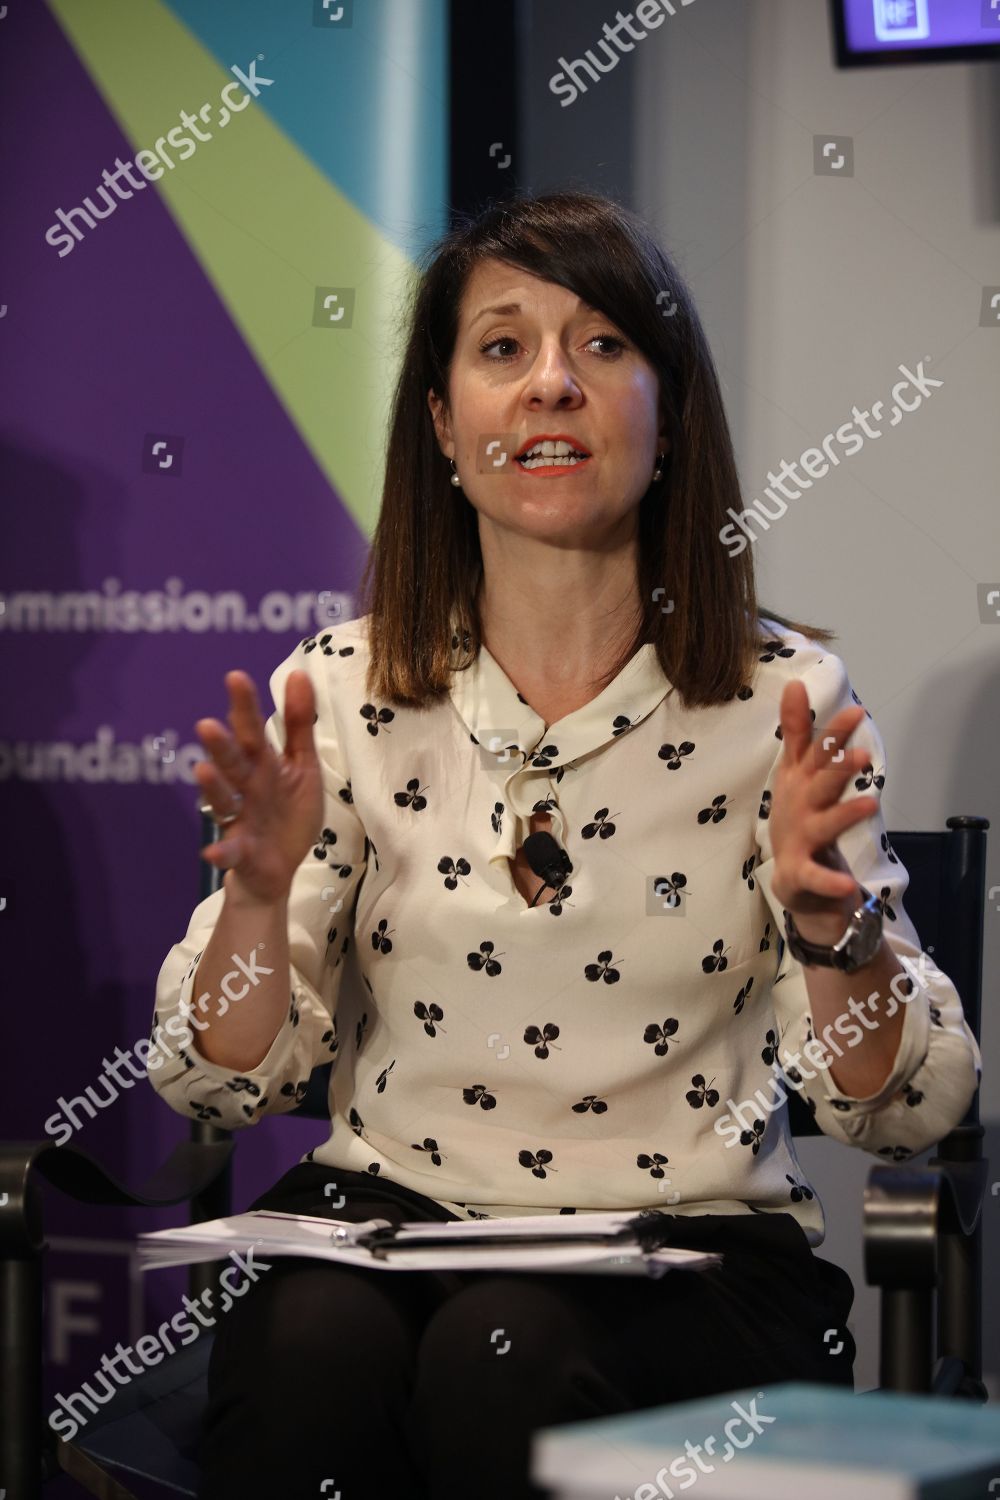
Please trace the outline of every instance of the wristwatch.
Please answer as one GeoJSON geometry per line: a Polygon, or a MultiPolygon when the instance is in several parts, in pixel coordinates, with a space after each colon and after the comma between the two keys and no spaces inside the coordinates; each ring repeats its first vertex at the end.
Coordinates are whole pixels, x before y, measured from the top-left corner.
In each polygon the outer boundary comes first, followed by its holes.
{"type": "Polygon", "coordinates": [[[826,946],[807,941],[797,930],[791,913],[785,910],[784,915],[788,948],[793,958],[804,964],[831,967],[850,974],[871,961],[881,944],[883,921],[882,909],[878,898],[862,885],[865,900],[855,910],[846,931],[834,945],[826,946]]]}

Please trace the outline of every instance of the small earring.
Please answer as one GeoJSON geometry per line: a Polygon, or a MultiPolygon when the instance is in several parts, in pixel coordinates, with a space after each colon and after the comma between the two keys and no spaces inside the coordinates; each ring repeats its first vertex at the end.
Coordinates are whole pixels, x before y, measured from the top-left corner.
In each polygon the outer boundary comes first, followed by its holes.
{"type": "Polygon", "coordinates": [[[461,487],[461,480],[456,468],[454,459],[449,460],[453,471],[450,478],[452,486],[461,487]]]}
{"type": "Polygon", "coordinates": [[[663,474],[663,470],[662,465],[666,457],[666,454],[658,454],[657,457],[658,462],[652,476],[653,482],[660,480],[663,474]]]}

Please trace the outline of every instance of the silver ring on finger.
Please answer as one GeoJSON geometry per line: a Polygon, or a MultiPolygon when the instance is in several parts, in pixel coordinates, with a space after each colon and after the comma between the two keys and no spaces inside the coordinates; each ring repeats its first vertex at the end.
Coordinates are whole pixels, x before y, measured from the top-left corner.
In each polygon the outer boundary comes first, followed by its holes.
{"type": "Polygon", "coordinates": [[[234,811],[227,814],[218,814],[210,804],[204,803],[198,803],[198,811],[211,817],[217,826],[225,826],[235,821],[241,815],[243,798],[239,793],[233,793],[233,799],[237,805],[234,811]]]}

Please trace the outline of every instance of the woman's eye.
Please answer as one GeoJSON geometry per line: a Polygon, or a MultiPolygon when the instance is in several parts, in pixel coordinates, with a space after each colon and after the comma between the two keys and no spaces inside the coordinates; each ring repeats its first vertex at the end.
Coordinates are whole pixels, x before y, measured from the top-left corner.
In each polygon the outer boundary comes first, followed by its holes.
{"type": "MultiPolygon", "coordinates": [[[[617,345],[615,352],[600,354],[599,358],[608,359],[617,358],[619,353],[627,347],[624,340],[615,335],[607,334],[599,334],[591,337],[587,342],[591,344],[599,342],[617,345]]],[[[513,345],[517,341],[512,337],[507,336],[495,339],[479,346],[480,354],[487,355],[489,351],[499,345],[513,345]]],[[[495,356],[490,362],[505,362],[515,357],[513,354],[495,356]]]]}

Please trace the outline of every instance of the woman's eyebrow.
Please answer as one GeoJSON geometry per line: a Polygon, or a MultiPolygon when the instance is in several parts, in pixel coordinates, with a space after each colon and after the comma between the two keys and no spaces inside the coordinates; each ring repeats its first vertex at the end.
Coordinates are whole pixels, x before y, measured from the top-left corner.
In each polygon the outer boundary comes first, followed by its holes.
{"type": "MultiPolygon", "coordinates": [[[[502,304],[485,307],[479,310],[470,321],[469,327],[474,326],[481,318],[488,315],[507,316],[516,316],[522,312],[522,305],[516,302],[502,304]]],[[[598,312],[586,302],[579,300],[573,316],[577,316],[582,312],[598,312]]]]}

